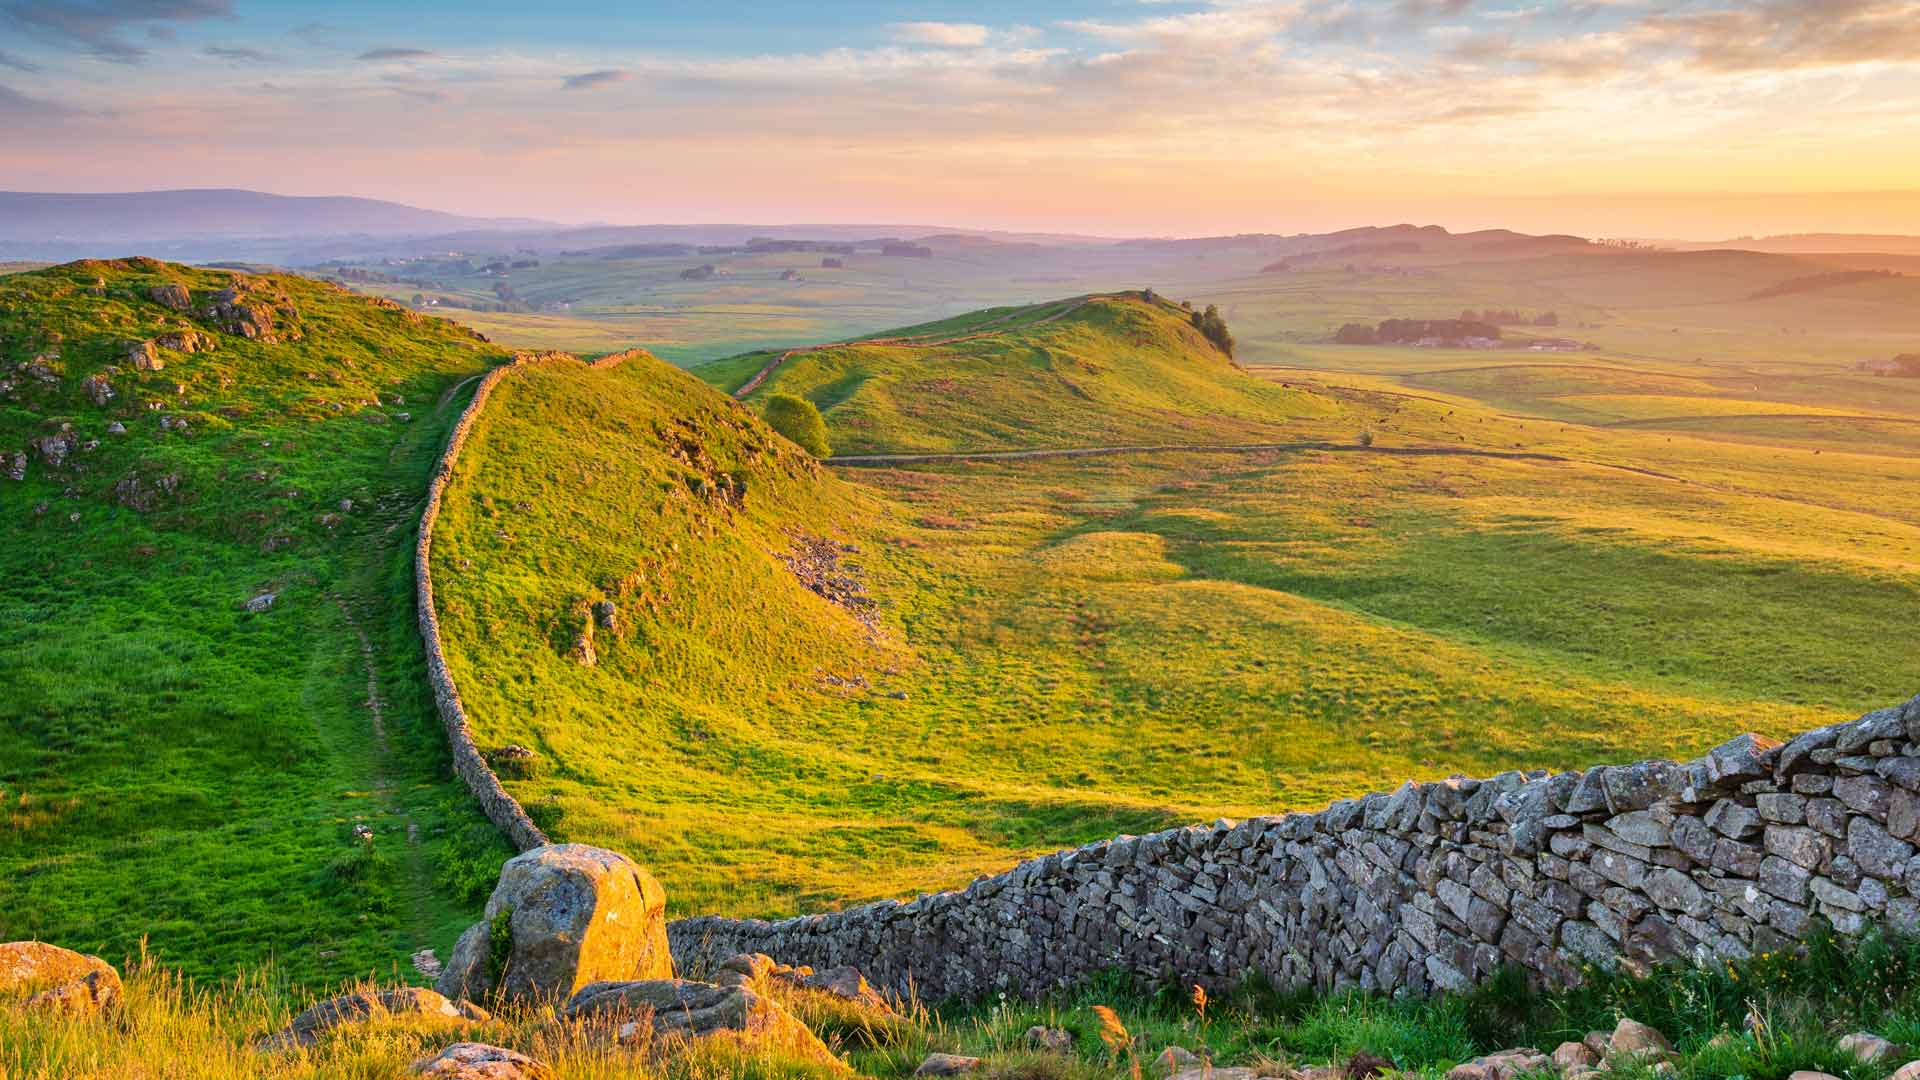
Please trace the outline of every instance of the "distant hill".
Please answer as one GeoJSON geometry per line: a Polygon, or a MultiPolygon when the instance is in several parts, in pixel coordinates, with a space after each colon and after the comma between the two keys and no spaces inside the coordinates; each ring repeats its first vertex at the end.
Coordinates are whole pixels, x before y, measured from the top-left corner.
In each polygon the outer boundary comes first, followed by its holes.
{"type": "Polygon", "coordinates": [[[1810,233],[1760,237],[1742,237],[1714,243],[1672,242],[1667,245],[1683,250],[1732,249],[1781,254],[1832,254],[1877,253],[1909,255],[1920,255],[1920,236],[1877,234],[1810,233]]]}
{"type": "MultiPolygon", "coordinates": [[[[791,352],[746,397],[751,404],[776,391],[807,397],[823,410],[837,454],[1077,447],[1139,443],[1255,442],[1281,438],[1302,418],[1323,416],[1334,408],[1322,398],[1256,378],[1241,370],[1190,324],[1190,312],[1158,298],[1131,293],[1070,299],[1019,308],[993,309],[848,344],[791,352]]],[[[739,385],[781,355],[761,353],[719,363],[701,372],[726,385],[739,385]]]]}
{"type": "Polygon", "coordinates": [[[522,219],[475,218],[372,199],[340,196],[298,197],[235,189],[184,189],[118,193],[78,193],[0,192],[0,240],[20,242],[161,241],[216,237],[239,238],[350,235],[384,236],[451,232],[478,228],[509,229],[544,227],[547,223],[522,219]]]}

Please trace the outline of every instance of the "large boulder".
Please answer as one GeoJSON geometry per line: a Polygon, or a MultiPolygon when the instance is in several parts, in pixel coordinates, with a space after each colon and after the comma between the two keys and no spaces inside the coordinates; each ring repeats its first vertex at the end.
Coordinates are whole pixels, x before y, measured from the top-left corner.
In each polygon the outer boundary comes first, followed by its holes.
{"type": "Polygon", "coordinates": [[[43,943],[30,941],[0,944],[0,1001],[16,999],[27,1009],[76,1013],[93,1013],[117,1008],[122,998],[122,980],[113,967],[101,959],[43,943]]]}
{"type": "Polygon", "coordinates": [[[407,1016],[445,1023],[450,1026],[490,1020],[487,1012],[467,1002],[453,1002],[438,992],[419,988],[404,987],[390,990],[361,990],[317,1003],[294,1018],[287,1027],[260,1041],[255,1048],[267,1052],[311,1045],[327,1032],[339,1027],[363,1023],[385,1016],[407,1016]]]}
{"type": "Polygon", "coordinates": [[[150,287],[147,294],[154,302],[174,310],[184,312],[191,309],[191,295],[188,289],[176,283],[169,283],[150,287]]]}
{"type": "Polygon", "coordinates": [[[621,854],[585,845],[569,844],[538,847],[508,861],[484,910],[484,919],[461,936],[437,986],[449,998],[482,1000],[497,996],[520,1001],[558,1001],[595,982],[673,978],[672,961],[666,934],[664,892],[652,875],[621,854]]]}
{"type": "Polygon", "coordinates": [[[723,986],[686,980],[664,979],[594,983],[579,990],[567,1003],[563,1012],[570,1019],[608,1018],[614,1025],[622,1042],[725,1039],[753,1052],[772,1051],[839,1068],[844,1066],[808,1028],[773,999],[742,986],[723,986]]]}

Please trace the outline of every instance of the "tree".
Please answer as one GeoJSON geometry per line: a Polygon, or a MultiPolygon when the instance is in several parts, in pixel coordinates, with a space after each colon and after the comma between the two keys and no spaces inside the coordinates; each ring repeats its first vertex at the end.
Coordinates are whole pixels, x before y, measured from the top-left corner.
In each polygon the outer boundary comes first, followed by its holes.
{"type": "Polygon", "coordinates": [[[1920,377],[1920,352],[1911,354],[1902,354],[1895,357],[1894,362],[1898,365],[1900,375],[1908,377],[1920,377]]]}
{"type": "Polygon", "coordinates": [[[1378,335],[1375,327],[1361,323],[1349,323],[1342,326],[1335,336],[1335,343],[1347,345],[1372,345],[1378,343],[1378,335]]]}
{"type": "Polygon", "coordinates": [[[791,394],[775,393],[768,398],[763,411],[764,420],[775,430],[815,457],[824,459],[832,454],[826,426],[819,410],[811,401],[791,394]]]}
{"type": "Polygon", "coordinates": [[[1203,312],[1194,312],[1190,317],[1192,325],[1218,349],[1231,359],[1234,352],[1235,342],[1227,326],[1216,305],[1209,304],[1203,312]]]}

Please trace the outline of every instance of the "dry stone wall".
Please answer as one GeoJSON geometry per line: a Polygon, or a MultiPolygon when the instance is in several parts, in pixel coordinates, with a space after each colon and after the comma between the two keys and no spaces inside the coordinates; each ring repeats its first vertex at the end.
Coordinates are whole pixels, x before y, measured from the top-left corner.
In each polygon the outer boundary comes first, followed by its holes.
{"type": "MultiPolygon", "coordinates": [[[[494,389],[517,368],[536,363],[580,361],[570,354],[556,352],[516,353],[512,363],[495,368],[482,377],[471,400],[454,426],[431,481],[417,539],[415,562],[417,616],[427,659],[428,676],[437,708],[448,738],[455,772],[477,800],[488,819],[502,831],[518,851],[527,851],[550,841],[502,785],[474,741],[468,717],[447,665],[438,625],[431,571],[431,545],[444,495],[459,456],[494,389]]],[[[630,350],[605,356],[586,365],[597,369],[648,355],[642,350],[630,350]]]]}
{"type": "Polygon", "coordinates": [[[1283,985],[1421,992],[1465,988],[1504,965],[1519,965],[1552,983],[1574,982],[1584,964],[1639,969],[1661,962],[1729,959],[1792,945],[1820,919],[1847,935],[1877,923],[1920,931],[1920,696],[1910,702],[1778,743],[1746,734],[1691,762],[1650,761],[1554,775],[1512,772],[1484,780],[1455,778],[1337,803],[1320,811],[1123,837],[1045,856],[957,891],[774,922],[707,917],[677,921],[668,931],[680,970],[705,970],[735,952],[763,952],[784,963],[858,967],[877,984],[932,1000],[1004,991],[1035,995],[1115,968],[1145,980],[1177,979],[1221,988],[1257,971],[1283,985]]]}
{"type": "Polygon", "coordinates": [[[499,781],[476,744],[458,691],[447,666],[438,626],[430,568],[433,536],[445,492],[459,455],[492,391],[522,360],[516,356],[515,363],[495,368],[482,377],[473,397],[455,425],[432,478],[418,533],[415,562],[417,617],[425,649],[428,676],[437,709],[448,738],[454,770],[479,803],[483,812],[521,852],[548,843],[547,838],[499,781]]]}

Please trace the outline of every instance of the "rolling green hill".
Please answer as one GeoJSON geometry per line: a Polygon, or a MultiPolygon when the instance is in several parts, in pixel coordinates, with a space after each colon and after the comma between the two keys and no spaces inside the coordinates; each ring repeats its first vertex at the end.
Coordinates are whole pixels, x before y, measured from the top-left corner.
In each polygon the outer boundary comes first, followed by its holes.
{"type": "MultiPolygon", "coordinates": [[[[1325,418],[1336,410],[1324,399],[1250,377],[1188,323],[1190,313],[1173,304],[1136,293],[1094,297],[986,312],[838,346],[794,351],[748,394],[748,401],[773,393],[792,393],[815,402],[827,419],[835,452],[843,454],[1078,447],[1121,444],[1258,442],[1287,437],[1299,420],[1325,418]]],[[[734,362],[713,369],[728,384],[749,366],[734,362]]],[[[777,354],[754,357],[775,363],[777,354]]]]}
{"type": "MultiPolygon", "coordinates": [[[[1643,374],[1576,356],[1529,377],[1412,394],[1384,378],[1237,367],[1191,332],[1184,313],[1134,296],[987,310],[855,344],[792,352],[740,403],[659,362],[518,368],[494,393],[449,488],[434,576],[447,649],[483,747],[530,746],[534,767],[505,781],[552,836],[625,849],[660,873],[675,911],[775,915],[956,885],[1036,852],[1157,825],[1302,808],[1418,778],[1695,753],[1742,729],[1786,733],[1856,713],[1908,682],[1883,636],[1920,597],[1920,503],[1873,494],[1917,468],[1908,457],[1862,459],[1508,415],[1471,394],[1612,393],[1609,417],[1714,387],[1669,364],[1643,374]],[[835,451],[1273,442],[1272,450],[818,468],[753,418],[763,396],[802,393],[825,411],[835,451]]],[[[723,388],[739,389],[783,354],[756,354],[697,372],[723,388]]],[[[1413,363],[1418,350],[1376,350],[1382,362],[1413,363]]]]}
{"type": "Polygon", "coordinates": [[[205,976],[272,957],[286,976],[315,983],[391,968],[397,958],[443,939],[469,917],[472,882],[491,878],[502,845],[448,775],[410,604],[412,534],[431,467],[472,378],[506,357],[468,331],[304,279],[235,275],[139,260],[77,263],[0,278],[0,585],[0,940],[39,937],[119,959],[146,941],[159,957],[205,976]]]}

